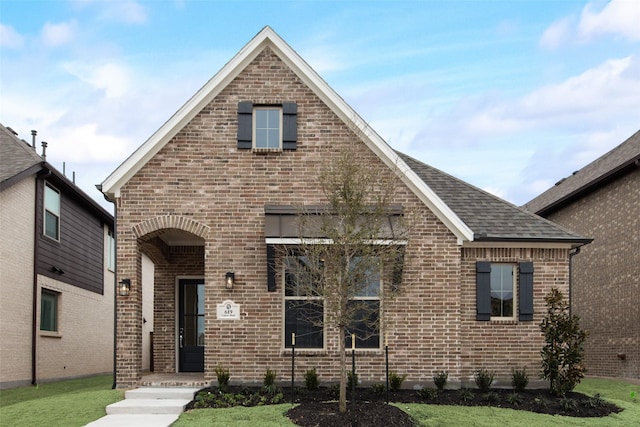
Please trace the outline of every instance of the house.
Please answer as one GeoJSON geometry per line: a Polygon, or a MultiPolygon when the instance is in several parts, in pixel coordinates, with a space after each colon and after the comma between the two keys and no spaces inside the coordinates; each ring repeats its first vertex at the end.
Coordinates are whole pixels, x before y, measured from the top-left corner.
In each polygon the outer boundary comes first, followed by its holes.
{"type": "Polygon", "coordinates": [[[588,375],[636,379],[640,378],[640,298],[640,130],[621,144],[563,180],[526,204],[525,208],[557,223],[575,232],[593,237],[593,243],[581,249],[580,254],[572,259],[572,275],[571,302],[572,312],[580,317],[581,325],[589,334],[585,346],[585,361],[588,375]]]}
{"type": "Polygon", "coordinates": [[[0,336],[4,337],[0,351],[0,387],[5,388],[113,371],[114,271],[114,218],[35,151],[35,130],[33,134],[33,146],[20,139],[11,129],[0,125],[0,336]]]}
{"type": "Polygon", "coordinates": [[[396,152],[287,44],[269,27],[265,27],[174,115],[101,183],[102,192],[115,203],[117,223],[117,280],[130,290],[127,296],[117,296],[116,386],[131,387],[142,383],[142,302],[146,290],[140,285],[142,253],[155,263],[153,360],[156,373],[200,372],[207,382],[215,382],[215,367],[229,367],[232,382],[260,383],[267,369],[275,370],[282,381],[290,377],[293,332],[308,338],[295,341],[295,361],[298,374],[315,366],[321,382],[338,380],[337,336],[322,325],[310,325],[286,307],[294,296],[284,292],[287,263],[278,260],[278,246],[300,240],[295,224],[299,206],[327,205],[316,180],[321,166],[347,148],[356,150],[362,162],[384,174],[396,174],[401,183],[393,201],[402,211],[419,213],[406,245],[400,296],[385,301],[385,282],[371,298],[386,320],[374,339],[357,341],[358,374],[361,382],[380,382],[385,376],[385,344],[389,347],[391,369],[408,375],[406,385],[431,384],[434,371],[447,370],[452,381],[467,382],[480,367],[493,369],[500,381],[510,381],[511,367],[526,367],[530,373],[538,372],[543,339],[538,325],[544,314],[543,296],[554,286],[568,292],[570,251],[589,241],[403,154],[396,152]]]}

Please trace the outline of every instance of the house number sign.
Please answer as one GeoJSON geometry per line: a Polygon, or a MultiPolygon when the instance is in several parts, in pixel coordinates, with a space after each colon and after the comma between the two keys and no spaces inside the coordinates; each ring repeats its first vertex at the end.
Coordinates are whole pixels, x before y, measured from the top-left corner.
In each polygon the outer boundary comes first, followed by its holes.
{"type": "Polygon", "coordinates": [[[230,300],[226,300],[217,305],[217,320],[240,320],[240,306],[232,301],[230,300]]]}

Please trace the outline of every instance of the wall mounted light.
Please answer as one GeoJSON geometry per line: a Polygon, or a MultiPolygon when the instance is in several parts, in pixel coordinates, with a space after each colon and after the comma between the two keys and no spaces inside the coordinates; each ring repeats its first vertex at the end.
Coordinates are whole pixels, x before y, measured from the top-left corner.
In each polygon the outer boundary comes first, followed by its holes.
{"type": "Polygon", "coordinates": [[[60,275],[64,274],[64,272],[61,268],[56,266],[52,266],[50,270],[55,273],[60,275]]]}
{"type": "Polygon", "coordinates": [[[129,279],[123,279],[119,282],[118,286],[119,294],[121,296],[128,296],[130,292],[131,286],[131,280],[129,279]]]}
{"type": "Polygon", "coordinates": [[[233,289],[235,282],[235,273],[233,272],[227,272],[225,278],[225,285],[226,289],[233,289]]]}

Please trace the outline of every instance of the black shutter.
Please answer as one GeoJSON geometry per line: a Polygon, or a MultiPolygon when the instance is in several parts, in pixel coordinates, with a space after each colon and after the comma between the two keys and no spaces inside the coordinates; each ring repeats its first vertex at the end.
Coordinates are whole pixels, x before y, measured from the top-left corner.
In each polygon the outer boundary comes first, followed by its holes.
{"type": "Polygon", "coordinates": [[[276,254],[275,245],[266,245],[267,255],[267,287],[269,292],[276,292],[276,267],[275,262],[276,254]]]}
{"type": "Polygon", "coordinates": [[[491,263],[486,261],[477,261],[476,266],[476,298],[477,320],[484,321],[490,320],[491,314],[491,280],[490,276],[491,270],[491,263]]]}
{"type": "Polygon", "coordinates": [[[395,292],[399,291],[401,286],[403,273],[405,250],[405,246],[399,246],[393,260],[391,283],[391,291],[395,292]]]}
{"type": "Polygon", "coordinates": [[[237,143],[237,149],[252,149],[252,122],[253,106],[252,102],[243,101],[238,103],[238,120],[237,143]]]}
{"type": "Polygon", "coordinates": [[[282,109],[283,115],[283,149],[288,150],[295,150],[297,147],[297,103],[283,103],[282,109]]]}
{"type": "Polygon", "coordinates": [[[519,262],[519,276],[518,280],[519,284],[519,321],[532,321],[534,312],[533,309],[533,274],[534,270],[532,262],[519,262]]]}

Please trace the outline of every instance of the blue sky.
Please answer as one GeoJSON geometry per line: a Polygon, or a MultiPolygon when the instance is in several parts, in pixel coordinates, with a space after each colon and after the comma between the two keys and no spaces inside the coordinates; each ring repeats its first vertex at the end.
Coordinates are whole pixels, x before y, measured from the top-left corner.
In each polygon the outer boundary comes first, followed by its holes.
{"type": "Polygon", "coordinates": [[[267,24],[288,42],[391,146],[518,205],[524,203],[625,140],[640,128],[640,0],[586,1],[458,1],[197,1],[73,0],[69,1],[1,0],[0,5],[0,122],[31,142],[30,129],[38,129],[38,141],[48,141],[48,160],[61,171],[64,161],[68,177],[75,170],[77,184],[98,201],[105,203],[94,185],[100,183],[267,24]]]}

